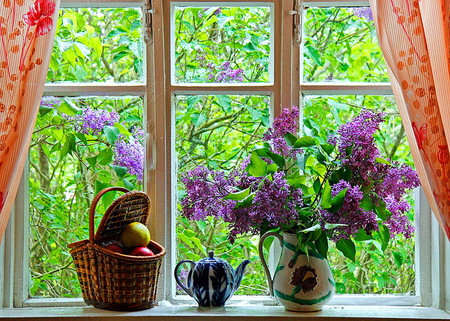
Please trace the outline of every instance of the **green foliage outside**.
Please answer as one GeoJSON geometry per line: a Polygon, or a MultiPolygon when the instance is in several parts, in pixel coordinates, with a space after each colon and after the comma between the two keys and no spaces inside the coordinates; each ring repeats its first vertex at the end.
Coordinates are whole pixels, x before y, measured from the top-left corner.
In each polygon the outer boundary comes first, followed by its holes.
{"type": "MultiPolygon", "coordinates": [[[[142,124],[144,106],[140,97],[110,97],[74,98],[62,97],[51,106],[42,104],[30,150],[31,256],[30,266],[32,283],[29,295],[43,297],[77,297],[82,296],[66,243],[87,238],[87,213],[93,195],[103,187],[119,185],[134,189],[142,189],[137,177],[114,165],[114,142],[120,134],[130,137],[133,128],[142,124]],[[81,133],[65,115],[75,116],[86,106],[120,113],[120,122],[95,135],[81,133]]],[[[268,8],[178,8],[175,13],[175,82],[207,83],[246,82],[268,82],[270,66],[270,24],[268,8]]],[[[142,79],[142,33],[139,10],[118,8],[114,9],[64,9],[61,14],[47,82],[71,81],[77,83],[94,81],[134,82],[142,79]]],[[[269,123],[270,97],[261,95],[181,95],[175,97],[175,143],[178,174],[200,164],[219,169],[233,169],[251,147],[258,143],[269,123]]],[[[374,34],[373,24],[354,15],[349,8],[335,9],[308,9],[305,25],[305,81],[349,80],[354,81],[387,81],[387,76],[374,34]]],[[[409,293],[414,291],[414,241],[399,238],[383,254],[377,242],[369,242],[357,254],[356,264],[345,260],[332,251],[331,264],[334,270],[338,293],[409,293]]],[[[208,250],[214,249],[216,255],[236,266],[246,257],[252,262],[237,294],[254,295],[267,294],[267,285],[257,252],[258,236],[243,236],[230,246],[225,223],[212,219],[206,222],[192,222],[177,216],[177,258],[196,260],[206,257],[208,250]]],[[[404,161],[410,157],[402,127],[392,97],[354,96],[312,97],[305,97],[303,130],[321,131],[326,139],[326,129],[339,125],[364,107],[382,109],[390,115],[379,139],[385,157],[404,161]]],[[[115,195],[111,195],[97,210],[100,214],[115,195]]],[[[178,190],[178,197],[183,197],[183,190],[178,190]]]]}

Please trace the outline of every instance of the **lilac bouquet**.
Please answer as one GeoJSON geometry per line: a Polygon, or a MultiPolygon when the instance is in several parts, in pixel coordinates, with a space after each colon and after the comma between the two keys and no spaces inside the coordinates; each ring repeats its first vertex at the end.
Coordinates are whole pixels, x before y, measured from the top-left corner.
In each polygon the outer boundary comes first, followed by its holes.
{"type": "Polygon", "coordinates": [[[327,257],[328,240],[335,242],[338,249],[347,257],[354,260],[356,251],[354,242],[377,238],[385,248],[392,237],[400,233],[409,238],[413,234],[413,227],[406,214],[410,207],[404,196],[411,189],[420,185],[416,172],[408,166],[382,158],[375,142],[374,135],[384,120],[384,114],[363,109],[353,120],[343,125],[325,142],[321,143],[319,137],[297,136],[299,108],[293,107],[283,111],[263,137],[264,147],[255,149],[248,158],[244,159],[240,167],[230,172],[210,170],[201,166],[183,174],[181,180],[186,190],[186,195],[181,201],[182,215],[193,220],[203,220],[208,216],[220,218],[229,223],[229,237],[232,242],[240,233],[262,234],[270,230],[297,234],[300,249],[307,253],[312,248],[327,257]]]}

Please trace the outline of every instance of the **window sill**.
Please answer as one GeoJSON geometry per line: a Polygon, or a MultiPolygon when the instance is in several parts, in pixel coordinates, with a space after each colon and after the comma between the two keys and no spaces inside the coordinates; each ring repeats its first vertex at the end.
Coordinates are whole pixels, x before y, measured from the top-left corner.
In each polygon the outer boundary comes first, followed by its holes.
{"type": "Polygon", "coordinates": [[[246,321],[275,320],[279,321],[305,318],[309,321],[334,321],[346,320],[359,321],[368,320],[372,321],[381,320],[450,320],[450,314],[438,309],[421,307],[339,306],[327,306],[320,312],[299,313],[286,311],[280,306],[262,306],[254,305],[240,306],[232,305],[221,308],[200,308],[192,305],[188,306],[158,306],[148,310],[129,312],[120,312],[103,310],[90,307],[29,308],[9,309],[0,309],[0,320],[9,320],[13,319],[28,320],[96,320],[128,321],[139,320],[166,321],[190,321],[194,318],[198,321],[231,321],[235,320],[246,321]]]}

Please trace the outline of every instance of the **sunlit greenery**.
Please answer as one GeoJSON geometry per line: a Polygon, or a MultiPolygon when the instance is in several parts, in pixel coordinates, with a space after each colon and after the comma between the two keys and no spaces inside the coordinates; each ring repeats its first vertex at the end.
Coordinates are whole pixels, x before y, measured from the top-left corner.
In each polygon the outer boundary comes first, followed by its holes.
{"type": "MultiPolygon", "coordinates": [[[[30,266],[32,283],[30,291],[31,296],[54,297],[80,297],[81,293],[67,243],[88,238],[87,213],[93,196],[103,187],[120,185],[132,189],[142,189],[140,182],[122,167],[114,165],[114,144],[119,135],[131,136],[134,128],[143,124],[144,105],[141,97],[106,97],[76,98],[60,97],[51,104],[43,103],[38,117],[30,153],[30,200],[31,222],[30,266]],[[88,106],[120,113],[120,122],[96,134],[82,134],[70,118],[88,106]]],[[[174,27],[174,65],[175,82],[182,83],[266,82],[270,81],[272,45],[270,7],[228,8],[176,7],[174,27]]],[[[142,31],[139,9],[98,9],[65,9],[61,11],[47,82],[142,82],[142,31]]],[[[252,147],[260,143],[261,136],[270,124],[270,97],[261,95],[185,95],[174,96],[175,150],[178,175],[200,164],[217,169],[233,169],[252,147]]],[[[308,81],[388,81],[383,60],[377,45],[373,23],[354,15],[351,9],[308,9],[305,23],[303,80],[308,81]]],[[[356,263],[345,260],[332,251],[331,261],[339,293],[409,293],[414,291],[414,241],[398,238],[384,253],[375,241],[368,242],[358,251],[356,263]]],[[[226,223],[213,219],[203,222],[193,222],[177,216],[177,259],[197,260],[207,256],[208,250],[214,249],[216,255],[236,266],[244,259],[252,260],[237,294],[260,295],[268,293],[266,279],[257,252],[258,236],[244,235],[231,245],[227,237],[226,223]]],[[[303,131],[320,131],[334,128],[354,115],[363,107],[383,110],[389,115],[378,139],[384,157],[411,162],[403,129],[392,97],[374,96],[306,96],[303,105],[303,131]]],[[[117,194],[108,196],[97,211],[101,212],[117,194]]],[[[178,199],[184,195],[178,187],[178,199]]]]}

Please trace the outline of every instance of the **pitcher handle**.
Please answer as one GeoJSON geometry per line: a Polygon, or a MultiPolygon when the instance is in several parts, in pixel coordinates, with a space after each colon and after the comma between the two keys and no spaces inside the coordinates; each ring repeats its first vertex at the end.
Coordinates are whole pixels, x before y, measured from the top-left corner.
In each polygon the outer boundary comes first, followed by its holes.
{"type": "Polygon", "coordinates": [[[269,237],[275,237],[279,240],[281,245],[282,245],[283,239],[281,235],[275,232],[268,231],[260,239],[258,246],[259,256],[263,266],[265,272],[267,276],[269,287],[270,295],[274,297],[273,288],[273,280],[271,275],[267,264],[263,254],[263,249],[264,241],[269,237]]]}
{"type": "Polygon", "coordinates": [[[183,284],[179,278],[179,274],[178,271],[181,266],[184,263],[188,263],[192,265],[191,269],[195,267],[195,263],[193,261],[189,260],[183,260],[176,264],[174,271],[174,275],[176,282],[186,293],[192,297],[193,297],[193,292],[183,284]]]}

